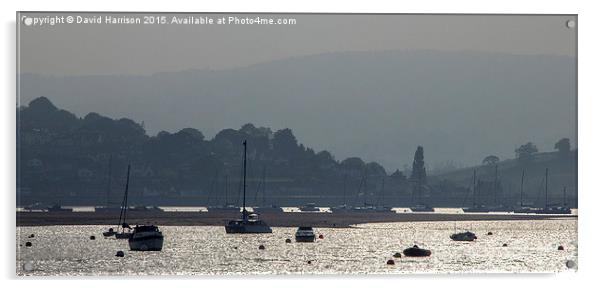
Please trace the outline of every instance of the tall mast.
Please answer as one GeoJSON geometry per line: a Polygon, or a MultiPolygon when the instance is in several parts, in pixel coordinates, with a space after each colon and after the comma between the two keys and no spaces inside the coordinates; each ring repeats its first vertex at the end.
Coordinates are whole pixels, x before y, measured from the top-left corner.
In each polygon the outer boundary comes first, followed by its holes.
{"type": "Polygon", "coordinates": [[[111,170],[112,158],[112,154],[111,154],[109,159],[108,168],[108,179],[107,190],[106,203],[106,207],[109,207],[110,205],[110,201],[111,183],[111,170]]]}
{"type": "Polygon", "coordinates": [[[130,164],[128,164],[127,176],[126,180],[125,195],[125,206],[124,210],[123,219],[124,225],[126,222],[126,216],[128,208],[128,197],[130,172],[130,164]]]}
{"type": "Polygon", "coordinates": [[[494,202],[497,206],[498,202],[497,187],[497,180],[498,166],[496,163],[495,167],[494,180],[494,202]]]}
{"type": "Polygon", "coordinates": [[[384,207],[384,202],[385,186],[385,177],[382,178],[381,191],[381,200],[379,204],[383,205],[384,207]]]}
{"type": "Polygon", "coordinates": [[[473,172],[473,207],[476,207],[476,169],[474,169],[473,172]]]}
{"type": "Polygon", "coordinates": [[[128,163],[128,165],[125,190],[124,196],[121,204],[120,219],[119,217],[118,229],[120,225],[123,229],[123,224],[125,224],[126,214],[127,209],[128,207],[127,200],[129,185],[130,166],[128,163]],[[123,218],[123,223],[122,221],[123,218]]]}
{"type": "Polygon", "coordinates": [[[546,168],[545,173],[545,208],[549,207],[548,206],[548,168],[546,168]]]}
{"type": "Polygon", "coordinates": [[[228,205],[228,187],[229,189],[228,184],[228,174],[226,174],[225,177],[225,205],[228,205]]]}
{"type": "Polygon", "coordinates": [[[262,205],[265,206],[266,204],[266,167],[264,164],[262,174],[262,187],[261,185],[262,193],[262,205]]]}
{"type": "Polygon", "coordinates": [[[246,172],[247,158],[246,153],[247,155],[247,142],[245,139],[243,142],[244,149],[243,158],[243,212],[246,211],[246,172]]]}
{"type": "Polygon", "coordinates": [[[522,174],[521,180],[520,193],[520,202],[521,208],[524,204],[523,203],[523,190],[524,192],[523,187],[524,183],[525,169],[523,169],[522,174]]]}
{"type": "Polygon", "coordinates": [[[344,205],[346,208],[347,204],[347,199],[346,194],[347,194],[346,190],[346,186],[347,178],[348,177],[346,173],[344,176],[343,189],[344,205]]]}

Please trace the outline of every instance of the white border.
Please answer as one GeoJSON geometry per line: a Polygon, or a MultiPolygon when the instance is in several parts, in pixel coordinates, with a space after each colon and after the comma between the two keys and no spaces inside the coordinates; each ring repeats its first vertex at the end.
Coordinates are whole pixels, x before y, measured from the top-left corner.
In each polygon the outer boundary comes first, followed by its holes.
{"type": "Polygon", "coordinates": [[[311,0],[289,2],[279,1],[215,1],[209,2],[172,0],[166,1],[147,0],[130,2],[113,0],[93,1],[47,1],[3,1],[1,10],[3,38],[2,53],[4,65],[0,79],[3,89],[1,126],[5,140],[1,142],[0,175],[3,185],[3,208],[1,214],[5,224],[1,238],[4,257],[0,263],[5,287],[22,286],[79,287],[118,287],[124,285],[155,287],[170,285],[162,279],[189,279],[176,282],[177,286],[192,287],[234,286],[315,287],[343,286],[347,287],[384,286],[413,286],[438,287],[443,285],[454,287],[496,287],[519,286],[571,287],[585,285],[598,279],[601,255],[600,242],[601,236],[596,203],[601,203],[601,186],[596,174],[601,170],[596,164],[601,163],[600,129],[596,123],[601,123],[600,88],[600,54],[602,50],[600,32],[601,11],[595,1],[522,1],[514,0],[496,1],[420,1],[388,3],[384,1],[374,0],[319,1],[311,0]],[[149,277],[138,278],[130,277],[124,282],[115,277],[107,281],[87,281],[62,279],[42,282],[16,279],[15,272],[14,204],[15,200],[15,65],[15,11],[37,11],[41,10],[62,11],[149,11],[222,12],[323,12],[368,13],[497,13],[578,14],[579,55],[579,197],[579,271],[575,273],[563,273],[556,275],[509,274],[499,275],[451,275],[358,276],[266,277],[189,277],[185,278],[149,277]]]}

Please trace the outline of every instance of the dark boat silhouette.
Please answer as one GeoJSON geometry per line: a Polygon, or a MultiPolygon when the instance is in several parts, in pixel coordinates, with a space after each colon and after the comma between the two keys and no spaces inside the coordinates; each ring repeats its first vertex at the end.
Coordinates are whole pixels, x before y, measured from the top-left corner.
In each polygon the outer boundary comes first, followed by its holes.
{"type": "Polygon", "coordinates": [[[247,151],[247,142],[246,139],[243,143],[244,150],[243,151],[243,204],[242,208],[241,219],[231,220],[225,225],[226,234],[237,233],[241,234],[246,233],[272,233],[271,227],[264,222],[258,218],[257,214],[252,214],[246,210],[246,181],[247,151]]]}
{"type": "Polygon", "coordinates": [[[416,245],[412,246],[414,247],[407,248],[403,250],[403,254],[408,257],[427,257],[431,255],[431,251],[430,250],[421,248],[416,245]]]}

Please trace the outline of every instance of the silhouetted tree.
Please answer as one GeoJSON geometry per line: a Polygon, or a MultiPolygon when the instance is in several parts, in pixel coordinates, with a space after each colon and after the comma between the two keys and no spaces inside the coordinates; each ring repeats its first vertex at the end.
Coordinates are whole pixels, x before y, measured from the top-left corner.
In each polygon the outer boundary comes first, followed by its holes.
{"type": "Polygon", "coordinates": [[[406,180],[406,176],[398,169],[395,170],[390,176],[393,180],[402,182],[406,180]]]}
{"type": "Polygon", "coordinates": [[[554,148],[554,149],[558,150],[559,156],[562,157],[566,157],[569,155],[571,147],[570,142],[571,141],[567,138],[563,138],[556,142],[554,148]]]}
{"type": "Polygon", "coordinates": [[[423,148],[422,146],[418,146],[417,150],[416,150],[412,167],[412,173],[410,179],[414,181],[420,181],[420,185],[425,183],[426,175],[426,170],[424,164],[424,153],[423,148]]]}
{"type": "Polygon", "coordinates": [[[410,179],[413,183],[413,188],[412,195],[413,201],[418,197],[419,201],[421,201],[423,187],[426,183],[426,171],[424,163],[424,151],[422,146],[418,146],[414,156],[414,159],[412,167],[412,173],[410,179]]]}
{"type": "Polygon", "coordinates": [[[489,166],[495,165],[499,162],[500,158],[494,155],[489,155],[483,159],[482,164],[489,166]]]}
{"type": "Polygon", "coordinates": [[[516,156],[516,158],[520,161],[524,163],[531,161],[533,158],[533,154],[537,153],[538,151],[537,147],[531,142],[528,142],[515,150],[516,156]]]}

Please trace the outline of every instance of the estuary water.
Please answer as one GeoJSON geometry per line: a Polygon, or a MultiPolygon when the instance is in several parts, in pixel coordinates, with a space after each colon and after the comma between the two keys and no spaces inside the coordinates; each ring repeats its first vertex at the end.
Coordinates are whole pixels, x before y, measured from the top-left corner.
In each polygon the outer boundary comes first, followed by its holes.
{"type": "Polygon", "coordinates": [[[129,251],[127,240],[102,237],[107,226],[53,226],[17,227],[17,257],[16,261],[17,275],[220,275],[243,274],[388,274],[411,273],[522,272],[552,272],[571,271],[577,267],[567,268],[567,260],[577,264],[577,218],[570,219],[519,221],[429,222],[413,222],[366,224],[358,225],[351,228],[315,228],[316,234],[322,234],[324,238],[312,243],[295,243],[294,238],[295,228],[273,227],[274,233],[250,235],[226,234],[222,226],[161,226],[165,239],[162,252],[143,252],[129,251]],[[423,258],[393,258],[393,254],[415,244],[432,251],[432,256],[423,258]],[[479,238],[474,242],[453,242],[448,236],[455,231],[460,232],[467,229],[475,232],[479,238]],[[125,258],[115,257],[115,253],[120,250],[125,251],[125,258]],[[388,259],[394,259],[395,265],[386,265],[388,259]],[[31,248],[24,245],[28,241],[32,243],[31,248]],[[265,245],[265,250],[258,249],[259,245],[265,245]],[[284,242],[289,237],[293,243],[284,242]],[[565,250],[557,250],[561,244],[565,250]],[[93,234],[97,239],[89,240],[93,234]]]}

